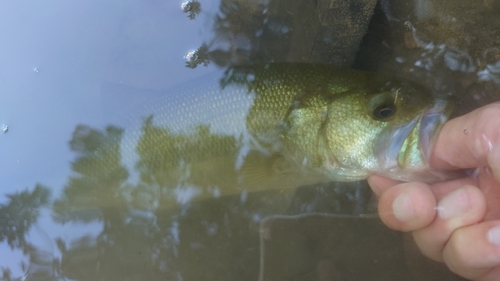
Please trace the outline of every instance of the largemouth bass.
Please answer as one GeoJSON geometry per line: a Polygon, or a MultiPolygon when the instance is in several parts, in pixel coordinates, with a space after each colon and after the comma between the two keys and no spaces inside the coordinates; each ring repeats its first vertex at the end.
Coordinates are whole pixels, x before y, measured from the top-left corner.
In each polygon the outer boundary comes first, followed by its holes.
{"type": "Polygon", "coordinates": [[[447,179],[453,175],[445,171],[436,171],[429,168],[428,161],[436,136],[453,109],[452,103],[445,99],[433,97],[424,87],[409,82],[361,71],[338,68],[326,65],[296,64],[268,64],[270,65],[235,68],[228,70],[222,79],[212,76],[175,89],[154,104],[145,108],[141,124],[126,130],[121,150],[126,163],[135,163],[142,180],[170,188],[180,203],[202,194],[216,196],[238,192],[290,187],[326,181],[354,181],[363,179],[372,174],[378,174],[405,181],[416,180],[430,182],[447,179]]]}

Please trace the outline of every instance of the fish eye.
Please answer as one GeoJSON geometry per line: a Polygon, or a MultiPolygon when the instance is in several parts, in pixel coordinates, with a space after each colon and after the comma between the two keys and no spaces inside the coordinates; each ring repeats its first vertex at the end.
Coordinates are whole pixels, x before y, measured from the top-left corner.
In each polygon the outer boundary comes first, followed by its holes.
{"type": "Polygon", "coordinates": [[[383,104],[385,105],[381,105],[374,109],[373,114],[374,116],[378,118],[383,119],[390,117],[395,113],[396,109],[394,104],[383,104]]]}
{"type": "Polygon", "coordinates": [[[368,103],[368,108],[369,112],[373,118],[377,120],[384,121],[391,119],[395,115],[397,111],[397,107],[395,98],[393,94],[389,93],[381,93],[371,97],[368,103]]]}

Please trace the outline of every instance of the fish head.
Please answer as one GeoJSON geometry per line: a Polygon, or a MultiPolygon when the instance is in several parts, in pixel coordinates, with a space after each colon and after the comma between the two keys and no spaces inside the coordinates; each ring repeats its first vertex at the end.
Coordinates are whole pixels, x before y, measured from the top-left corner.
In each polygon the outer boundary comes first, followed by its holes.
{"type": "Polygon", "coordinates": [[[416,180],[431,182],[450,178],[448,174],[430,169],[429,161],[434,143],[441,128],[451,113],[454,104],[450,99],[433,97],[427,89],[409,82],[392,81],[381,86],[376,84],[339,90],[333,88],[325,93],[312,98],[293,109],[287,118],[288,130],[285,137],[287,146],[303,165],[320,171],[333,180],[342,181],[352,181],[364,179],[371,174],[378,174],[405,181],[416,180]]]}
{"type": "Polygon", "coordinates": [[[428,89],[408,82],[398,83],[399,87],[394,87],[389,91],[373,95],[367,101],[367,110],[376,121],[384,123],[373,140],[371,148],[377,164],[370,172],[386,176],[397,180],[410,181],[436,182],[458,177],[463,174],[459,172],[438,170],[430,168],[429,162],[435,142],[442,127],[452,113],[455,102],[450,96],[440,97],[433,96],[428,89]],[[390,98],[394,97],[395,102],[391,103],[390,98]]]}

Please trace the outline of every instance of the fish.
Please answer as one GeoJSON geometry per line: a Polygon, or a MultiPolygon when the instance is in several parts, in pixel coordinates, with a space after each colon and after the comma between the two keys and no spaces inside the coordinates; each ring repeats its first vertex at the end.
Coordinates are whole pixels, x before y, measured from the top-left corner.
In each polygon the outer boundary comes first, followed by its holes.
{"type": "Polygon", "coordinates": [[[433,95],[430,90],[419,84],[381,74],[320,64],[292,63],[272,63],[263,65],[232,67],[223,73],[194,80],[173,89],[157,100],[142,108],[134,125],[125,129],[121,148],[122,162],[131,170],[136,170],[140,180],[167,188],[173,200],[181,205],[195,198],[219,197],[228,194],[239,194],[244,198],[248,192],[272,189],[288,189],[304,185],[334,181],[360,181],[373,173],[404,181],[434,182],[456,177],[454,172],[430,169],[429,159],[439,131],[452,112],[454,103],[450,98],[433,95]]]}

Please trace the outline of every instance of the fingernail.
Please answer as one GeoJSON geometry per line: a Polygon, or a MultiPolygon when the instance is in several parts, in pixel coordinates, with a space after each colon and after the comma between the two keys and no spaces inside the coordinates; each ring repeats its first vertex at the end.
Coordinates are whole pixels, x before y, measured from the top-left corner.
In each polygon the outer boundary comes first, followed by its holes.
{"type": "Polygon", "coordinates": [[[404,222],[409,221],[415,218],[415,215],[413,203],[409,194],[405,193],[402,193],[395,199],[392,205],[394,216],[399,220],[404,222]]]}
{"type": "Polygon", "coordinates": [[[492,227],[488,232],[488,239],[490,242],[491,243],[497,246],[500,246],[500,226],[494,226],[496,227],[492,227]]]}
{"type": "Polygon", "coordinates": [[[463,188],[454,191],[444,198],[438,205],[437,209],[440,217],[447,220],[459,217],[465,215],[469,210],[469,201],[467,193],[463,188]]]}

